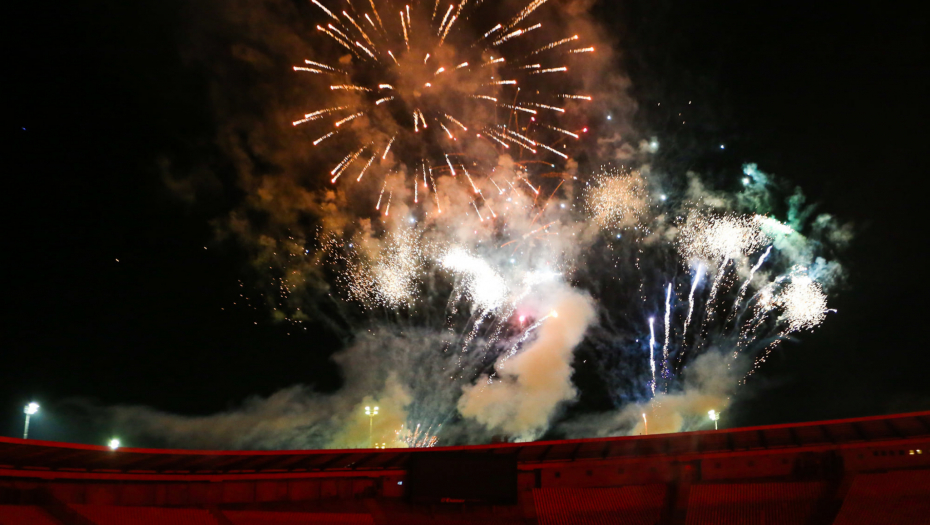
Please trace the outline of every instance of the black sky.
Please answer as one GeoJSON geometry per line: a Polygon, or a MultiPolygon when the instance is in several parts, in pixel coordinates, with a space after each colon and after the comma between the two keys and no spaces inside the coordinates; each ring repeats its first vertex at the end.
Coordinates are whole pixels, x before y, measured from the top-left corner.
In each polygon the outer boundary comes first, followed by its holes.
{"type": "MultiPolygon", "coordinates": [[[[6,212],[5,308],[0,375],[0,432],[13,437],[21,433],[22,405],[35,398],[45,407],[31,430],[35,438],[101,442],[104,430],[81,431],[62,406],[66,399],[87,398],[103,404],[137,403],[184,414],[208,413],[302,382],[329,391],[340,385],[339,372],[327,357],[343,343],[321,325],[301,334],[273,322],[256,297],[246,256],[231,242],[218,240],[212,223],[241,199],[230,177],[218,168],[216,186],[188,202],[166,183],[166,176],[224,165],[214,144],[215,126],[205,69],[184,60],[192,13],[210,12],[201,2],[143,1],[80,1],[54,7],[19,1],[8,18],[13,26],[5,70],[4,208],[6,212]],[[240,293],[251,294],[256,310],[244,306],[240,293]]],[[[926,17],[879,3],[863,6],[803,2],[601,1],[594,10],[613,31],[639,107],[636,123],[668,145],[662,161],[671,167],[736,178],[744,161],[801,185],[820,210],[856,224],[856,240],[842,259],[849,270],[849,287],[830,303],[838,310],[817,333],[786,345],[731,410],[729,425],[762,424],[929,409],[926,260],[927,114],[926,17]],[[682,127],[676,114],[690,102],[690,121],[682,127]]]]}

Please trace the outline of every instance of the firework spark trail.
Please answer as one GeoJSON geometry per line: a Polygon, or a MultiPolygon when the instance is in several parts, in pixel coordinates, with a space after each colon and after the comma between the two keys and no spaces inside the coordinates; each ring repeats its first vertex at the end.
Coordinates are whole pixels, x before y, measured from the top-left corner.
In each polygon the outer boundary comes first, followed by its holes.
{"type": "MultiPolygon", "coordinates": [[[[313,141],[313,145],[315,146],[329,138],[338,133],[338,129],[337,131],[333,131],[326,134],[313,141]]],[[[330,181],[335,183],[335,180],[330,181]]]]}
{"type": "Polygon", "coordinates": [[[649,321],[650,333],[650,367],[652,378],[650,385],[653,396],[655,395],[656,381],[655,347],[656,341],[655,342],[654,323],[654,318],[650,317],[649,321]]]}
{"type": "Polygon", "coordinates": [[[704,267],[701,263],[697,268],[697,269],[693,278],[688,300],[689,306],[688,313],[684,325],[682,337],[683,345],[686,340],[687,330],[692,318],[695,291],[701,280],[704,271],[704,267]]]}
{"type": "Polygon", "coordinates": [[[503,364],[517,353],[518,348],[528,339],[530,335],[548,319],[554,317],[558,317],[558,313],[554,310],[536,321],[526,329],[518,340],[504,356],[500,362],[499,369],[503,369],[504,368],[503,364]]]}
{"type": "Polygon", "coordinates": [[[394,137],[392,137],[388,143],[382,156],[382,160],[384,160],[390,150],[392,144],[393,144],[395,137],[396,139],[396,134],[394,137]]]}
{"type": "Polygon", "coordinates": [[[384,191],[386,187],[387,180],[386,179],[379,195],[379,198],[375,209],[380,211],[380,207],[383,196],[384,191]]]}
{"type": "Polygon", "coordinates": [[[728,321],[732,320],[737,314],[738,310],[746,291],[748,288],[756,272],[757,272],[771,252],[773,246],[770,245],[760,257],[755,265],[752,267],[748,277],[741,286],[738,292],[737,297],[734,302],[731,314],[728,321]]]}
{"type": "Polygon", "coordinates": [[[366,146],[364,146],[354,153],[346,156],[331,172],[330,174],[334,176],[331,180],[331,183],[335,183],[336,181],[341,175],[364,150],[366,146]]]}
{"type": "Polygon", "coordinates": [[[372,10],[379,25],[382,31],[384,30],[384,26],[374,2],[374,0],[369,0],[372,10]]]}
{"type": "Polygon", "coordinates": [[[670,378],[670,372],[668,364],[670,329],[670,308],[672,292],[672,284],[668,282],[665,303],[665,314],[664,318],[665,328],[665,339],[663,347],[663,377],[666,379],[670,378]]]}
{"type": "Polygon", "coordinates": [[[522,21],[538,8],[549,0],[534,0],[526,7],[508,24],[508,28],[511,28],[522,21]]]}
{"type": "Polygon", "coordinates": [[[574,36],[566,38],[553,42],[534,51],[529,55],[531,56],[554,48],[561,45],[578,39],[579,38],[576,34],[574,36]]]}
{"type": "MultiPolygon", "coordinates": [[[[373,154],[370,158],[359,174],[357,178],[357,182],[361,181],[361,180],[364,175],[366,171],[372,163],[377,155],[378,154],[373,154]]],[[[335,179],[333,179],[332,182],[335,182],[335,179]]]]}

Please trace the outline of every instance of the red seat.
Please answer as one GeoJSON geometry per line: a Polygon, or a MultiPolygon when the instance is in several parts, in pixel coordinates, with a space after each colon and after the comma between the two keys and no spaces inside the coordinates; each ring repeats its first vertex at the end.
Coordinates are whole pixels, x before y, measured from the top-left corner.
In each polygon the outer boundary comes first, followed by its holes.
{"type": "Polygon", "coordinates": [[[917,470],[870,474],[859,474],[855,478],[833,525],[897,525],[930,524],[930,470],[917,470]]]}
{"type": "Polygon", "coordinates": [[[221,525],[206,509],[196,509],[116,506],[96,505],[76,505],[69,505],[82,515],[99,525],[221,525]]]}
{"type": "Polygon", "coordinates": [[[693,485],[690,491],[686,521],[686,525],[754,525],[801,524],[810,522],[817,509],[818,504],[826,495],[827,485],[823,482],[796,482],[792,483],[711,484],[693,485]]]}
{"type": "Polygon", "coordinates": [[[0,524],[5,525],[58,525],[58,522],[53,519],[43,511],[41,507],[29,505],[0,505],[0,524]]]}
{"type": "Polygon", "coordinates": [[[533,489],[533,497],[539,525],[598,525],[602,524],[631,525],[655,525],[660,519],[666,491],[666,485],[646,485],[611,488],[563,488],[533,489]]]}
{"type": "Polygon", "coordinates": [[[375,525],[371,514],[350,513],[319,513],[297,512],[255,511],[223,511],[224,515],[235,525],[293,525],[302,524],[325,525],[375,525]]]}

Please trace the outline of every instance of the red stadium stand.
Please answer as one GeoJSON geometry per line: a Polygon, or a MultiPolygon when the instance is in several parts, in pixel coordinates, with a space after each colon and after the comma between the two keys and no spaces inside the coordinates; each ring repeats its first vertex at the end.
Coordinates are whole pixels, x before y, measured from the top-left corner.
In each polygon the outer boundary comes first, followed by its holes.
{"type": "Polygon", "coordinates": [[[70,505],[73,509],[97,525],[222,525],[208,510],[200,509],[185,509],[146,507],[125,507],[102,505],[70,505]]]}
{"type": "Polygon", "coordinates": [[[930,470],[915,470],[870,474],[861,474],[856,476],[836,519],[834,525],[888,525],[911,524],[930,524],[930,470]]]}
{"type": "Polygon", "coordinates": [[[376,525],[371,515],[367,514],[312,513],[302,512],[239,511],[231,511],[227,510],[222,513],[235,525],[293,525],[302,524],[325,525],[376,525]]]}
{"type": "Polygon", "coordinates": [[[612,488],[603,488],[577,489],[567,488],[537,489],[532,492],[539,525],[654,525],[658,523],[662,512],[666,489],[665,485],[647,485],[612,488]]]}
{"type": "Polygon", "coordinates": [[[686,525],[748,525],[801,524],[810,523],[817,509],[818,503],[826,496],[828,484],[824,482],[800,482],[796,483],[765,483],[692,485],[689,498],[686,525]]]}
{"type": "Polygon", "coordinates": [[[30,505],[0,505],[0,525],[59,525],[59,522],[55,520],[44,511],[41,507],[30,505]]]}
{"type": "Polygon", "coordinates": [[[623,525],[790,525],[930,524],[930,411],[839,420],[668,434],[416,449],[220,451],[119,448],[0,437],[0,525],[264,525],[301,523],[387,525],[581,525],[607,523],[623,525]],[[494,465],[499,475],[482,469],[476,478],[448,466],[451,460],[494,465]],[[426,481],[416,472],[439,473],[426,481]]]}

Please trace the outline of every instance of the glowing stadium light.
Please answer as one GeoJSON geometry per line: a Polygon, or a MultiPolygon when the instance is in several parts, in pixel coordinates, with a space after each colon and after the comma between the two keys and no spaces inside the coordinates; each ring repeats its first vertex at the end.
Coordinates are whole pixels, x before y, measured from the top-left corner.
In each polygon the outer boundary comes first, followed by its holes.
{"type": "Polygon", "coordinates": [[[28,439],[28,433],[30,420],[31,416],[35,414],[39,411],[40,405],[35,402],[31,402],[24,407],[25,423],[23,439],[28,439]]]}
{"type": "Polygon", "coordinates": [[[120,440],[116,438],[112,438],[114,439],[110,439],[107,445],[110,449],[115,451],[116,450],[120,447],[120,440]]]}
{"type": "Polygon", "coordinates": [[[717,421],[719,420],[720,414],[716,412],[716,411],[712,409],[713,410],[709,410],[708,415],[711,420],[714,421],[715,426],[715,430],[719,429],[718,428],[718,424],[717,421]]]}
{"type": "MultiPolygon", "coordinates": [[[[372,407],[366,406],[365,409],[365,414],[369,416],[369,447],[372,448],[372,432],[373,418],[374,416],[378,415],[379,406],[372,407]]],[[[376,445],[373,448],[378,448],[376,445]]]]}

